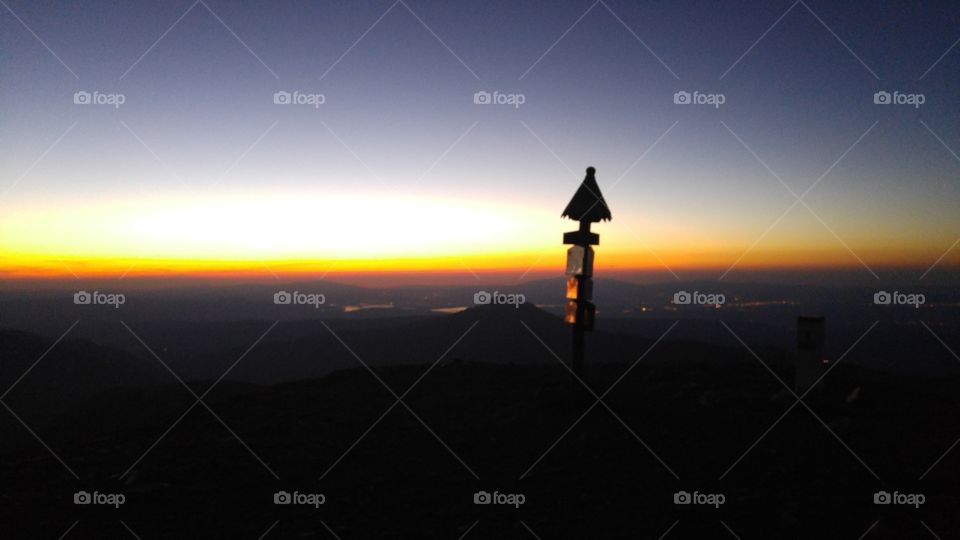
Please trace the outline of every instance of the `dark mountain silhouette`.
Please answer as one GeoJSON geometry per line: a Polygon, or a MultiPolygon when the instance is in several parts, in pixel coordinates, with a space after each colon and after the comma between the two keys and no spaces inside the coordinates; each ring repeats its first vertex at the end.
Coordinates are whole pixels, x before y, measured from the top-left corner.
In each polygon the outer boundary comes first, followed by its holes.
{"type": "MultiPolygon", "coordinates": [[[[557,316],[563,308],[558,298],[566,285],[561,277],[506,286],[362,288],[323,281],[130,292],[122,309],[73,306],[71,292],[0,293],[0,324],[38,333],[53,341],[76,320],[83,320],[70,335],[143,357],[149,353],[121,324],[121,319],[183,376],[200,379],[219,376],[273,321],[281,321],[265,341],[288,341],[300,338],[305,346],[317,338],[320,319],[336,330],[377,331],[396,326],[418,335],[417,328],[445,328],[445,316],[431,309],[471,306],[477,290],[524,293],[527,302],[557,316]],[[272,296],[278,289],[324,293],[328,301],[318,309],[302,306],[274,306],[272,296]]],[[[876,320],[881,330],[857,346],[857,361],[892,371],[932,374],[957,373],[960,365],[919,321],[923,321],[950,345],[960,339],[960,289],[941,285],[924,285],[928,301],[922,309],[873,305],[873,286],[795,285],[706,281],[670,282],[644,285],[601,278],[594,283],[594,298],[598,307],[599,331],[654,340],[675,320],[682,321],[665,339],[727,345],[731,336],[720,320],[731,326],[750,346],[768,346],[791,352],[795,346],[795,327],[797,314],[826,315],[830,329],[826,345],[828,356],[838,357],[876,320]],[[728,301],[720,310],[701,306],[673,306],[671,297],[680,290],[723,293],[728,301]]],[[[298,359],[281,365],[290,372],[267,378],[272,381],[302,376],[317,376],[328,371],[323,362],[314,362],[316,355],[326,354],[331,365],[346,366],[351,356],[341,356],[335,347],[321,348],[291,355],[298,359]]],[[[422,336],[425,342],[453,340],[458,336],[422,336]]],[[[569,344],[544,339],[565,351],[569,344]]],[[[526,339],[516,345],[526,348],[526,339]]],[[[401,346],[390,352],[399,355],[401,346]]]]}
{"type": "MultiPolygon", "coordinates": [[[[958,381],[895,377],[844,364],[831,373],[824,391],[806,400],[833,431],[884,480],[879,482],[802,406],[792,411],[721,481],[716,480],[794,401],[781,385],[746,352],[722,365],[678,348],[631,366],[623,363],[587,364],[586,381],[601,394],[623,375],[623,379],[604,400],[617,417],[598,405],[545,454],[594,401],[572,402],[565,390],[566,372],[547,364],[514,365],[455,360],[435,366],[403,400],[417,416],[400,405],[381,418],[394,402],[393,396],[363,367],[337,371],[322,378],[211,395],[211,408],[243,440],[242,444],[209,412],[197,406],[123,478],[119,478],[193,402],[181,386],[167,385],[142,392],[115,392],[89,401],[66,416],[51,443],[82,478],[77,483],[38,445],[0,460],[0,478],[18,494],[0,504],[0,518],[18,518],[24,526],[5,532],[5,538],[55,537],[78,519],[77,537],[105,531],[120,518],[135,530],[150,530],[151,538],[236,537],[280,523],[271,534],[281,537],[327,537],[326,525],[342,538],[447,538],[460,536],[477,521],[476,537],[529,538],[520,520],[542,538],[617,538],[658,537],[677,520],[676,537],[723,537],[722,519],[742,537],[839,538],[857,537],[881,516],[877,537],[917,537],[917,514],[934,520],[938,531],[960,526],[952,488],[960,471],[957,455],[944,460],[922,486],[929,502],[915,515],[880,516],[871,493],[886,488],[892,490],[917,477],[954,441],[960,402],[953,390],[958,381]],[[71,504],[70,495],[79,488],[126,492],[129,501],[120,511],[101,511],[71,504]],[[676,506],[671,498],[676,490],[725,493],[727,501],[721,509],[676,506]],[[328,501],[321,508],[273,505],[272,495],[279,490],[325,493],[328,501]],[[472,495],[479,490],[524,494],[528,502],[519,509],[473,505],[472,495]],[[116,432],[100,421],[163,401],[171,403],[149,412],[152,416],[116,432]],[[243,445],[247,445],[281,478],[277,481],[243,445]],[[645,443],[678,475],[678,480],[645,449],[645,443]],[[476,480],[459,459],[480,477],[476,480]]],[[[374,367],[384,382],[400,395],[431,368],[429,363],[374,367]]],[[[789,381],[789,367],[772,361],[777,374],[789,381]]]]}
{"type": "MultiPolygon", "coordinates": [[[[265,340],[286,341],[305,337],[304,345],[317,336],[318,320],[325,321],[338,332],[349,329],[377,331],[394,326],[412,329],[444,326],[445,317],[431,309],[471,306],[477,289],[525,294],[527,302],[557,316],[562,312],[560,297],[565,285],[561,277],[506,286],[365,288],[320,281],[130,292],[122,309],[73,306],[71,292],[0,293],[0,324],[41,334],[53,341],[78,318],[83,321],[69,334],[142,357],[146,349],[120,324],[121,319],[185,377],[202,378],[217,376],[274,321],[281,321],[265,340]],[[281,289],[324,293],[328,302],[319,307],[273,305],[273,294],[281,289]]],[[[646,285],[599,278],[594,287],[600,331],[655,340],[672,321],[682,321],[665,339],[728,345],[731,336],[720,320],[731,326],[751,346],[768,346],[791,352],[795,346],[795,327],[797,314],[826,315],[828,322],[827,356],[838,357],[876,320],[881,330],[857,346],[858,359],[871,367],[924,374],[957,373],[960,365],[919,321],[923,321],[950,345],[960,337],[960,288],[941,285],[924,285],[928,301],[923,308],[872,305],[875,286],[839,286],[826,281],[816,285],[796,285],[703,281],[669,282],[646,285]],[[722,309],[672,305],[672,296],[680,290],[723,293],[728,301],[722,309]]],[[[304,354],[293,354],[303,360],[284,364],[290,372],[268,380],[321,375],[327,369],[304,354]]],[[[311,350],[310,355],[325,353],[335,365],[348,365],[334,348],[311,350]]],[[[456,336],[436,336],[437,341],[456,340],[456,336]]],[[[557,341],[557,346],[564,351],[569,345],[557,341]]]]}
{"type": "Polygon", "coordinates": [[[2,399],[16,411],[20,411],[27,423],[44,422],[71,409],[79,402],[113,388],[134,388],[157,384],[164,380],[161,366],[148,363],[122,351],[67,337],[54,346],[54,341],[23,332],[0,329],[0,392],[10,392],[2,399]]]}
{"type": "MultiPolygon", "coordinates": [[[[359,366],[361,362],[373,365],[391,365],[415,363],[438,358],[451,347],[445,358],[512,364],[544,363],[557,364],[557,358],[568,359],[570,344],[570,330],[558,316],[524,303],[517,308],[505,305],[489,305],[474,307],[453,315],[352,320],[339,318],[280,322],[251,351],[245,352],[271,325],[266,320],[223,324],[187,325],[144,324],[133,329],[181,377],[188,380],[216,379],[242,357],[227,376],[229,380],[263,384],[322,376],[334,370],[359,366]]],[[[596,362],[620,362],[633,360],[672,325],[670,320],[651,320],[637,323],[645,331],[626,333],[598,332],[587,341],[588,353],[596,362]]],[[[131,337],[120,334],[118,338],[145,362],[154,360],[148,351],[131,337]]],[[[696,343],[668,344],[683,347],[693,356],[710,348],[696,343]]]]}

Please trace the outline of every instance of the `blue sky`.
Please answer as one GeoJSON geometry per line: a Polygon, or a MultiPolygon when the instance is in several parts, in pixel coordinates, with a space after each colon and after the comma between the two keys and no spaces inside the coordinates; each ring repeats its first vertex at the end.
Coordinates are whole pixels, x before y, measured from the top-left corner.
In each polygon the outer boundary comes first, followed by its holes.
{"type": "MultiPolygon", "coordinates": [[[[668,253],[713,248],[729,262],[777,223],[754,249],[831,251],[850,264],[890,262],[890,250],[919,245],[911,262],[931,261],[960,235],[960,167],[959,78],[960,8],[945,2],[913,6],[882,2],[867,8],[820,2],[719,4],[711,2],[645,3],[619,2],[275,2],[139,2],[37,3],[12,0],[0,11],[2,88],[0,92],[0,207],[58,214],[68,204],[115,206],[167,196],[207,200],[277,192],[300,194],[322,203],[331,194],[419,197],[486,204],[493,216],[502,207],[529,208],[532,216],[559,214],[587,165],[593,165],[616,218],[609,231],[614,251],[641,252],[640,244],[668,253]],[[321,106],[276,106],[272,95],[279,90],[325,96],[321,106]],[[77,106],[72,99],[76,91],[124,95],[122,106],[77,106]],[[524,95],[522,106],[474,104],[477,91],[524,95]],[[924,95],[922,106],[874,104],[877,91],[924,95]],[[721,106],[674,104],[676,92],[723,95],[721,106]],[[777,219],[814,182],[814,189],[784,218],[777,219]]],[[[532,252],[553,240],[550,231],[517,232],[532,252]]],[[[27,226],[0,218],[0,230],[12,235],[27,226]]],[[[8,239],[0,248],[8,254],[29,248],[8,239]]]]}

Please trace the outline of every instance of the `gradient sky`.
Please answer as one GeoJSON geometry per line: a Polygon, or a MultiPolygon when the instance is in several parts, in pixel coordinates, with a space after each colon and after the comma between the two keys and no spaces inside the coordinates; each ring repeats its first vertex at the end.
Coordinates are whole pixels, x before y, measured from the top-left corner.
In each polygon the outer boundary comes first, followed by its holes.
{"type": "MultiPolygon", "coordinates": [[[[602,234],[598,268],[692,268],[845,266],[878,272],[890,264],[929,268],[960,236],[960,77],[960,8],[955,3],[843,5],[820,1],[739,3],[691,2],[343,2],[98,2],[70,3],[5,0],[0,19],[0,274],[14,276],[136,272],[226,270],[262,263],[279,272],[338,268],[356,270],[562,269],[561,233],[576,227],[558,216],[591,164],[615,218],[594,228],[602,234]],[[320,107],[273,104],[275,91],[325,94],[320,107]],[[475,91],[524,94],[523,106],[474,105],[475,91]],[[874,105],[875,91],[924,94],[923,106],[874,105]],[[124,94],[121,107],[73,104],[75,91],[124,94]],[[724,94],[721,107],[673,104],[675,91],[724,94]],[[818,183],[784,218],[795,197],[818,183]]],[[[940,264],[957,265],[960,249],[955,249],[940,264]]]]}

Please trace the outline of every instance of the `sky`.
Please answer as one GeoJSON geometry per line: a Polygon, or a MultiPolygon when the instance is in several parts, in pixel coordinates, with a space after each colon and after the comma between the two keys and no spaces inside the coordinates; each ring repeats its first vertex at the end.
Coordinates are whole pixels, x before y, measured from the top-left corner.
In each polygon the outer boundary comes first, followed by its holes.
{"type": "Polygon", "coordinates": [[[219,273],[454,272],[467,281],[481,272],[561,272],[565,250],[560,234],[577,226],[559,215],[591,165],[614,218],[593,228],[601,234],[597,270],[645,270],[677,275],[706,269],[720,276],[746,269],[853,268],[878,278],[893,267],[954,269],[960,262],[960,120],[960,8],[954,3],[842,5],[830,2],[542,2],[304,1],[37,2],[4,0],[0,13],[0,275],[9,278],[219,273]]]}

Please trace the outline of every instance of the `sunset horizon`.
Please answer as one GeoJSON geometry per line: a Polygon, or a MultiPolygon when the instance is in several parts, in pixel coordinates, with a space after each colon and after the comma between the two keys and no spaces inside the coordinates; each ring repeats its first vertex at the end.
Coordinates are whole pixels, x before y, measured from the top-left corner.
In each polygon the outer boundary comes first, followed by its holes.
{"type": "Polygon", "coordinates": [[[0,1],[0,539],[134,538],[520,540],[772,538],[801,539],[953,538],[960,534],[960,24],[957,0],[847,2],[820,0],[562,0],[316,0],[0,1]]]}

